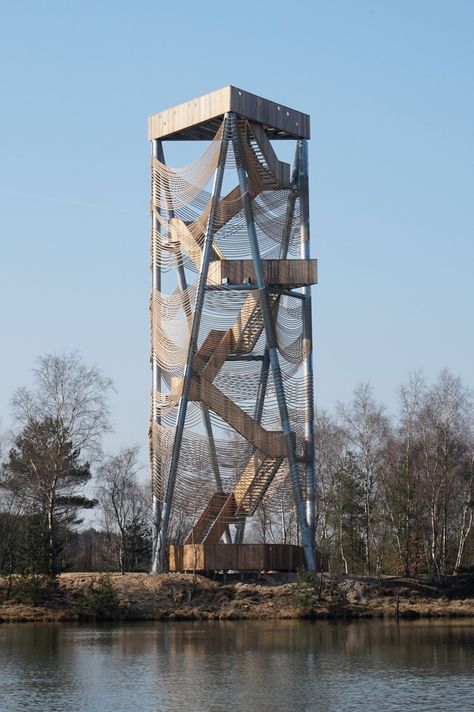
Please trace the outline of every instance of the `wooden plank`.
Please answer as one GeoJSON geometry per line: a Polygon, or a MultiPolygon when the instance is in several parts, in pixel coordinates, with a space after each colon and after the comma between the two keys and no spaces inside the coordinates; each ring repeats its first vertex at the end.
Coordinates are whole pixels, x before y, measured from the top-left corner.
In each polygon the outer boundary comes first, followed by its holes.
{"type": "Polygon", "coordinates": [[[237,186],[229,192],[225,197],[221,199],[214,223],[214,228],[216,232],[226,224],[237,214],[243,209],[243,205],[240,188],[241,187],[237,186]]]}
{"type": "Polygon", "coordinates": [[[281,458],[264,457],[260,454],[252,456],[235,486],[234,491],[238,515],[253,516],[256,510],[278,470],[282,460],[281,458]]]}
{"type": "Polygon", "coordinates": [[[199,350],[196,354],[193,361],[193,369],[195,373],[202,374],[210,359],[214,356],[227,332],[216,330],[211,330],[205,339],[199,350]]]}
{"type": "MultiPolygon", "coordinates": [[[[186,223],[179,218],[174,217],[169,219],[168,224],[171,241],[181,245],[194,263],[197,268],[200,269],[202,260],[202,248],[191,231],[186,223]]],[[[225,257],[217,245],[213,243],[212,248],[213,258],[219,260],[225,257]]],[[[204,232],[201,239],[204,240],[204,232]]]]}
{"type": "Polygon", "coordinates": [[[148,119],[148,139],[201,140],[205,137],[207,126],[215,130],[216,120],[222,118],[226,112],[231,111],[263,126],[269,137],[277,139],[298,138],[310,138],[310,117],[306,114],[276,102],[268,100],[233,86],[228,86],[153,115],[148,119]]]}

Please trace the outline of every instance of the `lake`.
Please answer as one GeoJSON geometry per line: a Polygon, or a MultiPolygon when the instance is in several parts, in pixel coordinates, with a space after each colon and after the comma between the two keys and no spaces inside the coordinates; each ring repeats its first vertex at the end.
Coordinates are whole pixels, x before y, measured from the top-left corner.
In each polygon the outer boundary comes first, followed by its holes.
{"type": "Polygon", "coordinates": [[[0,712],[94,712],[228,711],[234,709],[244,712],[390,710],[445,710],[449,712],[474,710],[474,621],[458,619],[449,621],[357,621],[353,622],[257,621],[142,623],[122,625],[0,624],[0,712]]]}

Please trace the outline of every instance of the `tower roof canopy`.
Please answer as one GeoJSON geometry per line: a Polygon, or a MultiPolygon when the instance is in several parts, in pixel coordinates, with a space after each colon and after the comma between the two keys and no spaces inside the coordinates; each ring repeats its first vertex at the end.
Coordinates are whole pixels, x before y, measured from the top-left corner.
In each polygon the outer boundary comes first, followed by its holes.
{"type": "Polygon", "coordinates": [[[148,120],[148,131],[149,139],[162,139],[178,141],[201,140],[210,140],[215,136],[225,112],[232,112],[262,126],[270,139],[294,139],[310,137],[310,119],[309,115],[229,85],[223,88],[151,116],[148,120]]]}

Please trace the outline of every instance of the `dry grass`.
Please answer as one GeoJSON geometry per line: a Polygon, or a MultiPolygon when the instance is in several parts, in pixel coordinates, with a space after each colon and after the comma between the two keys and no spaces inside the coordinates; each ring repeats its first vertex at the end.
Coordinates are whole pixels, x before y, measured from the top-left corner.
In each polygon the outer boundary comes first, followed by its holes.
{"type": "MultiPolygon", "coordinates": [[[[338,577],[324,576],[322,586],[310,608],[303,609],[296,603],[294,584],[284,576],[265,576],[259,581],[243,582],[237,581],[222,583],[198,575],[193,583],[193,575],[183,574],[154,575],[138,573],[110,574],[110,578],[119,600],[119,607],[114,617],[123,620],[185,620],[256,619],[313,617],[317,618],[354,617],[395,617],[398,611],[399,617],[447,617],[474,616],[474,576],[448,580],[443,587],[435,585],[427,579],[391,577],[375,578],[350,576],[338,577]]],[[[60,575],[58,593],[44,605],[32,606],[6,599],[7,581],[0,578],[0,622],[32,621],[68,621],[81,619],[80,604],[90,594],[100,575],[92,573],[69,573],[60,575]]]]}

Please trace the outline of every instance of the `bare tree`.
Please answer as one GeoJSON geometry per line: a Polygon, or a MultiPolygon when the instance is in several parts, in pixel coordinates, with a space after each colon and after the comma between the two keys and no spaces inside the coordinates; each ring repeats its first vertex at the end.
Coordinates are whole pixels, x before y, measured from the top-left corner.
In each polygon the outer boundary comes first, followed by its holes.
{"type": "Polygon", "coordinates": [[[385,506],[392,529],[401,570],[408,576],[416,565],[417,557],[417,539],[419,532],[420,478],[419,474],[420,456],[420,445],[417,433],[417,421],[426,390],[426,386],[420,374],[416,373],[410,376],[407,383],[400,386],[399,395],[400,414],[398,425],[387,442],[386,453],[386,465],[383,471],[383,487],[385,506]]]}
{"type": "MultiPolygon", "coordinates": [[[[330,414],[324,411],[317,411],[316,418],[315,442],[317,481],[316,519],[318,548],[329,555],[331,560],[337,552],[341,553],[341,526],[340,518],[335,515],[334,506],[336,501],[335,489],[339,487],[339,475],[343,466],[347,445],[347,439],[343,429],[330,414]]],[[[343,568],[349,568],[346,560],[343,568]]]]}
{"type": "MultiPolygon", "coordinates": [[[[470,430],[473,415],[471,394],[458,377],[453,376],[445,369],[441,373],[436,384],[427,390],[419,413],[418,422],[422,450],[421,473],[423,493],[427,501],[429,557],[432,575],[446,575],[449,548],[453,539],[453,524],[472,496],[472,484],[469,474],[470,452],[469,448],[470,430]]],[[[461,531],[459,535],[458,549],[466,530],[466,517],[461,515],[461,531]]],[[[470,530],[468,511],[467,514],[467,529],[470,530]]]]}
{"type": "Polygon", "coordinates": [[[127,563],[133,566],[136,562],[136,551],[146,537],[150,521],[150,511],[149,498],[137,478],[138,472],[138,446],[123,448],[117,455],[107,458],[98,470],[98,483],[97,494],[102,511],[105,526],[109,536],[117,541],[117,562],[120,572],[124,574],[127,563]]]}
{"type": "Polygon", "coordinates": [[[47,418],[57,424],[59,442],[71,441],[75,449],[80,449],[89,460],[100,453],[103,434],[110,431],[108,400],[113,381],[103,375],[97,367],[86,365],[78,353],[74,351],[66,354],[47,354],[38,358],[38,367],[32,370],[36,387],[33,391],[26,388],[19,388],[15,393],[13,399],[13,409],[17,420],[23,427],[33,421],[38,422],[47,418]]]}
{"type": "Polygon", "coordinates": [[[363,475],[365,532],[364,536],[365,544],[365,553],[366,573],[370,574],[372,567],[372,552],[374,540],[374,510],[380,485],[384,454],[389,430],[389,423],[382,406],[378,405],[374,400],[371,387],[368,383],[360,385],[356,388],[352,402],[347,406],[339,404],[337,410],[348,439],[350,450],[357,459],[357,463],[363,475]]]}

